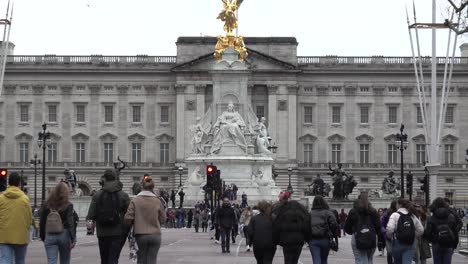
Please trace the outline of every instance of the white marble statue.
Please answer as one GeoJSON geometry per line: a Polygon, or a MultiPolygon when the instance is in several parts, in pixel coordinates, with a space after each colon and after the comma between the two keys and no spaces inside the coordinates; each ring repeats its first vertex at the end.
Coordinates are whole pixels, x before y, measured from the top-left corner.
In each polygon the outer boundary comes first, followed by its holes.
{"type": "Polygon", "coordinates": [[[192,151],[192,153],[197,154],[199,154],[204,153],[203,142],[203,138],[205,134],[205,133],[200,122],[201,118],[199,117],[197,117],[197,124],[193,126],[192,127],[192,132],[194,133],[191,141],[192,151]]]}
{"type": "Polygon", "coordinates": [[[258,133],[256,140],[257,149],[258,153],[265,154],[271,154],[270,150],[268,149],[269,145],[268,136],[268,132],[265,124],[266,120],[266,118],[265,117],[261,117],[257,131],[258,133]]]}
{"type": "Polygon", "coordinates": [[[246,140],[244,136],[244,130],[246,125],[243,119],[239,113],[234,110],[234,105],[231,101],[228,105],[228,109],[221,114],[218,118],[214,126],[213,140],[211,150],[211,154],[218,154],[223,145],[228,143],[234,144],[238,146],[245,152],[247,152],[247,145],[246,140]]]}
{"type": "Polygon", "coordinates": [[[206,182],[205,175],[200,171],[202,167],[198,166],[196,167],[195,167],[193,172],[190,175],[187,181],[187,186],[202,186],[206,182]]]}
{"type": "Polygon", "coordinates": [[[252,178],[254,185],[256,182],[256,185],[263,187],[272,185],[273,180],[271,177],[265,176],[263,172],[259,169],[252,171],[252,178]]]}

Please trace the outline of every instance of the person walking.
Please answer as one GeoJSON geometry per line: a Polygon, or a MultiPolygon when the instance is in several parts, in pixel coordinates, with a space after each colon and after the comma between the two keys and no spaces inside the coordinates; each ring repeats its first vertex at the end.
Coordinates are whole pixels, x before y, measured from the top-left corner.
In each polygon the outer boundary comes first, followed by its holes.
{"type": "Polygon", "coordinates": [[[20,188],[21,182],[21,178],[19,174],[15,172],[11,172],[8,178],[8,183],[9,187],[4,190],[0,195],[0,263],[8,263],[24,264],[29,240],[29,229],[32,217],[32,210],[28,196],[22,192],[20,188]]]}
{"type": "Polygon", "coordinates": [[[437,197],[432,203],[430,207],[432,214],[427,221],[426,228],[424,232],[424,236],[428,241],[432,243],[433,264],[450,264],[452,261],[452,257],[454,250],[458,244],[458,233],[461,229],[457,224],[457,220],[454,215],[450,212],[449,205],[445,202],[443,198],[437,197]]]}
{"type": "Polygon", "coordinates": [[[246,208],[248,205],[248,200],[247,195],[244,191],[241,196],[241,201],[242,199],[240,207],[242,208],[246,208]]]}
{"type": "Polygon", "coordinates": [[[187,228],[191,228],[193,220],[194,214],[193,215],[193,211],[191,208],[187,214],[187,228]]]}
{"type": "Polygon", "coordinates": [[[207,232],[209,216],[208,213],[208,209],[206,209],[202,211],[201,216],[201,220],[202,232],[207,232]]]}
{"type": "Polygon", "coordinates": [[[246,228],[248,235],[253,246],[253,250],[255,258],[258,264],[271,264],[273,260],[276,250],[276,246],[273,242],[273,225],[271,217],[271,203],[264,201],[260,201],[257,206],[259,210],[259,214],[251,218],[246,228]]]}
{"type": "Polygon", "coordinates": [[[387,233],[387,237],[393,237],[392,246],[392,255],[395,264],[411,264],[416,248],[416,241],[424,232],[424,228],[417,216],[417,212],[412,203],[408,200],[401,198],[397,200],[397,211],[391,215],[386,228],[387,233]]]}
{"type": "Polygon", "coordinates": [[[199,233],[199,228],[202,221],[201,222],[202,218],[201,220],[201,214],[199,209],[196,209],[193,220],[195,232],[199,233]]]}
{"type": "Polygon", "coordinates": [[[248,227],[252,217],[253,216],[252,213],[251,207],[247,207],[242,213],[240,217],[240,221],[239,222],[242,227],[243,225],[243,230],[240,230],[240,232],[244,232],[244,234],[246,241],[246,251],[250,251],[250,237],[249,232],[247,232],[248,227]]]}
{"type": "Polygon", "coordinates": [[[395,200],[391,202],[390,207],[391,208],[388,208],[386,213],[381,217],[381,231],[384,237],[385,241],[385,247],[387,251],[387,257],[386,255],[387,260],[387,264],[393,264],[392,245],[392,239],[391,237],[387,237],[387,225],[391,215],[395,212],[397,211],[397,201],[395,200]]]}
{"type": "Polygon", "coordinates": [[[103,179],[103,188],[94,194],[91,202],[86,219],[95,221],[100,255],[101,260],[101,264],[118,263],[121,251],[125,243],[130,227],[124,224],[124,216],[127,210],[130,200],[129,196],[122,189],[122,184],[117,178],[113,169],[109,169],[104,172],[103,179]]]}
{"type": "Polygon", "coordinates": [[[378,243],[383,244],[383,236],[380,229],[380,221],[377,212],[370,203],[366,194],[360,194],[357,201],[354,203],[353,207],[349,212],[344,228],[347,234],[352,235],[351,241],[351,245],[356,264],[357,263],[362,264],[373,264],[373,258],[376,248],[376,236],[378,239],[378,243]]]}
{"type": "Polygon", "coordinates": [[[50,194],[48,199],[41,209],[40,212],[40,236],[43,241],[45,246],[48,264],[57,264],[58,254],[60,259],[60,264],[66,264],[70,263],[71,257],[71,249],[76,245],[76,228],[75,224],[73,204],[69,202],[69,195],[70,191],[67,184],[64,182],[59,182],[50,194]]]}
{"type": "Polygon", "coordinates": [[[171,190],[170,201],[171,199],[172,204],[172,208],[176,208],[175,207],[176,194],[175,190],[171,190]]]}
{"type": "Polygon", "coordinates": [[[342,208],[340,213],[339,216],[339,221],[340,229],[342,233],[343,236],[346,236],[346,232],[344,230],[344,225],[348,216],[345,212],[344,209],[344,208],[342,208]]]}
{"type": "Polygon", "coordinates": [[[309,248],[312,256],[312,260],[314,264],[327,264],[328,257],[330,249],[330,239],[334,239],[336,234],[335,234],[338,226],[337,221],[334,215],[330,209],[327,203],[322,196],[318,195],[314,198],[310,215],[310,233],[309,248]]]}
{"type": "MultiPolygon", "coordinates": [[[[426,264],[427,262],[426,260],[432,257],[431,252],[431,250],[429,242],[423,237],[425,236],[422,236],[417,239],[417,244],[416,253],[413,258],[413,259],[416,263],[417,264],[426,264]]],[[[419,218],[424,228],[425,225],[426,227],[427,222],[427,218],[429,217],[427,208],[425,206],[417,205],[415,207],[418,212],[419,218]]]]}
{"type": "Polygon", "coordinates": [[[310,222],[309,224],[310,216],[305,207],[295,200],[289,201],[289,195],[284,194],[283,200],[273,206],[272,214],[273,224],[273,240],[275,244],[283,247],[284,261],[285,264],[297,264],[305,241],[308,241],[309,237],[310,222]]]}
{"type": "Polygon", "coordinates": [[[181,188],[179,192],[178,192],[180,204],[179,207],[182,208],[183,208],[184,199],[185,193],[183,192],[183,188],[181,188]]]}
{"type": "Polygon", "coordinates": [[[222,207],[217,210],[216,214],[217,222],[219,226],[220,230],[221,241],[222,253],[230,253],[230,233],[232,230],[233,226],[236,222],[236,218],[234,210],[231,206],[228,198],[224,198],[222,207]]]}
{"type": "Polygon", "coordinates": [[[133,225],[133,230],[138,247],[137,256],[137,264],[157,264],[157,257],[161,244],[161,223],[164,223],[166,218],[166,213],[160,200],[154,193],[154,183],[151,177],[147,176],[144,180],[142,185],[143,189],[130,203],[124,218],[127,225],[133,225]]]}

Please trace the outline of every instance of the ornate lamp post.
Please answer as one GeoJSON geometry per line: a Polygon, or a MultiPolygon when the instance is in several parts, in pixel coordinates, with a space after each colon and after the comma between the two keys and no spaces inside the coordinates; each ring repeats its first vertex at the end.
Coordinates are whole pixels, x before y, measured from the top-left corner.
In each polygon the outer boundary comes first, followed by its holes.
{"type": "Polygon", "coordinates": [[[288,169],[288,173],[289,183],[287,189],[287,191],[291,194],[293,193],[293,189],[291,183],[291,178],[292,170],[293,170],[290,166],[288,169]]]}
{"type": "Polygon", "coordinates": [[[408,145],[408,135],[403,132],[404,128],[404,127],[403,123],[400,128],[400,133],[395,134],[396,139],[395,144],[399,149],[400,150],[400,154],[401,162],[400,161],[401,169],[400,186],[401,198],[404,198],[404,192],[405,194],[404,187],[404,164],[403,151],[407,149],[408,145]]]}
{"type": "Polygon", "coordinates": [[[37,159],[37,155],[35,152],[34,156],[34,157],[35,158],[30,160],[30,164],[34,166],[34,208],[37,208],[37,165],[42,163],[40,159],[37,159]]]}
{"type": "Polygon", "coordinates": [[[182,183],[181,178],[183,171],[184,170],[182,166],[180,166],[178,167],[179,177],[179,188],[183,187],[182,186],[182,183]]]}
{"type": "Polygon", "coordinates": [[[47,125],[45,122],[42,126],[42,132],[39,132],[38,137],[37,143],[40,148],[42,148],[43,153],[42,166],[42,190],[41,205],[43,205],[45,200],[45,181],[46,167],[45,169],[46,163],[46,148],[51,145],[51,141],[50,134],[46,129],[47,129],[47,125]]]}

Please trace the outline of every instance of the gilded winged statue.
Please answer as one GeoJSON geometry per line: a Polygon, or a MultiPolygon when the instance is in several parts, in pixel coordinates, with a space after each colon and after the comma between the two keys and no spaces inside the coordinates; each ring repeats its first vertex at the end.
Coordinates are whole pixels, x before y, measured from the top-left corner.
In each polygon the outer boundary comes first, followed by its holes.
{"type": "Polygon", "coordinates": [[[217,18],[224,22],[225,22],[224,29],[227,33],[228,35],[231,34],[234,29],[238,27],[237,22],[236,12],[243,1],[244,0],[222,0],[224,7],[224,8],[219,14],[217,18]]]}

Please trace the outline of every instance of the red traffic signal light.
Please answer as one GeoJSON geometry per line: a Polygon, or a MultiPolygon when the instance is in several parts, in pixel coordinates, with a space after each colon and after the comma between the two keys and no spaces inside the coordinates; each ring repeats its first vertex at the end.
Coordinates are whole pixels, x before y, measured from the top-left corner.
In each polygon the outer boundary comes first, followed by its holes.
{"type": "Polygon", "coordinates": [[[0,176],[5,177],[6,177],[8,173],[7,169],[0,169],[0,176]]]}
{"type": "Polygon", "coordinates": [[[207,174],[211,174],[216,173],[217,169],[216,166],[212,165],[208,165],[206,169],[207,174]]]}

